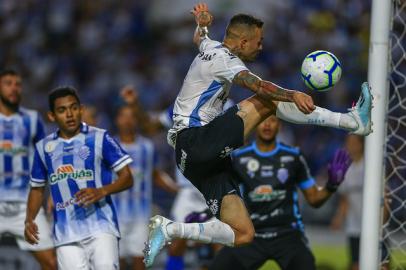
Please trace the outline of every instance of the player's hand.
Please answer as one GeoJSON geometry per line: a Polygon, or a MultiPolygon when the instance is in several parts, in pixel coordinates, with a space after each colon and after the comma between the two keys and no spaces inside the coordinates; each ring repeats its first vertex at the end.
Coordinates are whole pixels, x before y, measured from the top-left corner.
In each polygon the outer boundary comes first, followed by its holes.
{"type": "Polygon", "coordinates": [[[79,190],[75,195],[75,197],[79,205],[82,206],[86,207],[98,201],[103,198],[107,195],[107,192],[102,188],[86,188],[79,190]]]}
{"type": "Polygon", "coordinates": [[[25,240],[29,243],[33,245],[36,244],[38,244],[39,238],[39,232],[38,227],[35,222],[31,220],[32,221],[25,221],[25,227],[24,234],[25,240]]]}
{"type": "Polygon", "coordinates": [[[333,159],[328,165],[328,179],[326,187],[329,191],[334,192],[338,187],[344,180],[344,177],[348,169],[352,162],[348,153],[348,152],[343,149],[340,149],[335,152],[333,159]]]}
{"type": "Polygon", "coordinates": [[[200,3],[196,4],[191,12],[195,17],[195,20],[197,24],[201,27],[203,27],[210,26],[213,20],[213,16],[209,13],[208,6],[206,3],[200,3]]]}
{"type": "Polygon", "coordinates": [[[293,101],[300,111],[304,113],[304,114],[308,114],[314,111],[315,107],[312,97],[304,93],[297,91],[293,94],[293,101]]]}
{"type": "Polygon", "coordinates": [[[126,85],[121,89],[120,94],[121,98],[123,99],[126,104],[131,105],[136,104],[138,100],[139,94],[138,96],[138,92],[136,89],[133,85],[126,85]]]}

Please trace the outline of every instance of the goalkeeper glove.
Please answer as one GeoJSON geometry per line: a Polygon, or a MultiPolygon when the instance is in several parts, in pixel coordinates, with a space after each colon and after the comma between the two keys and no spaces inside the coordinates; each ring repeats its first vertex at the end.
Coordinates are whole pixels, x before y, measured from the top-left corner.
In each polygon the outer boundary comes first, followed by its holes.
{"type": "Polygon", "coordinates": [[[348,152],[342,149],[340,149],[336,151],[332,160],[328,165],[328,180],[326,185],[326,189],[330,192],[335,192],[340,184],[344,181],[344,177],[352,161],[351,160],[349,156],[348,152]]]}

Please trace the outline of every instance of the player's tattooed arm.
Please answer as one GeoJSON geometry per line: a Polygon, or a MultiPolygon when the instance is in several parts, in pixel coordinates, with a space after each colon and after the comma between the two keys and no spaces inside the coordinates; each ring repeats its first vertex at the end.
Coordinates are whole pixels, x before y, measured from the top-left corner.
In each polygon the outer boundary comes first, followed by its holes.
{"type": "Polygon", "coordinates": [[[254,74],[248,71],[243,71],[238,73],[233,82],[241,86],[249,89],[256,93],[261,97],[265,99],[269,99],[279,101],[293,102],[293,96],[296,91],[290,90],[285,89],[276,85],[271,82],[262,80],[261,78],[254,74]]]}
{"type": "Polygon", "coordinates": [[[265,100],[269,100],[287,102],[291,102],[295,103],[299,110],[304,113],[308,113],[312,112],[315,108],[312,98],[306,94],[298,91],[285,89],[269,81],[262,80],[261,78],[254,74],[248,71],[242,71],[237,74],[233,80],[233,82],[256,93],[260,97],[265,100]]]}
{"type": "Polygon", "coordinates": [[[208,38],[208,28],[206,27],[210,26],[213,20],[213,17],[208,10],[208,8],[207,4],[203,3],[198,3],[200,4],[195,5],[191,13],[194,15],[197,26],[194,34],[193,41],[197,46],[200,46],[201,41],[206,38],[208,38]]]}

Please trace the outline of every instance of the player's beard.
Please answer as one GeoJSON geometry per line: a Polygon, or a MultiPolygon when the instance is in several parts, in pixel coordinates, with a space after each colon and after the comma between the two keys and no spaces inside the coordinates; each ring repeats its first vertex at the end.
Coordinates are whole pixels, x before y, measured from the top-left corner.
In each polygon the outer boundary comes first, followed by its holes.
{"type": "Polygon", "coordinates": [[[0,95],[0,100],[3,105],[10,109],[14,111],[16,111],[18,110],[21,98],[19,95],[17,101],[13,102],[12,102],[2,95],[0,95]]]}

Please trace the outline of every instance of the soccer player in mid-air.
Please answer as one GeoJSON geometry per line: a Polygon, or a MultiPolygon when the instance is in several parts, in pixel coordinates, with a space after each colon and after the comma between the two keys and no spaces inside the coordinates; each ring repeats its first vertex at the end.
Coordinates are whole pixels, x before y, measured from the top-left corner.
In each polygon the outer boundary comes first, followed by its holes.
{"type": "MultiPolygon", "coordinates": [[[[177,167],[175,173],[176,180],[179,190],[172,206],[170,214],[174,221],[180,222],[184,222],[187,220],[190,222],[197,222],[191,220],[209,220],[212,216],[208,209],[203,195],[193,186],[191,182],[184,177],[177,167]]],[[[140,130],[145,134],[151,136],[163,131],[171,128],[173,124],[172,116],[173,112],[173,106],[170,106],[165,110],[160,113],[158,117],[150,117],[142,107],[139,101],[137,91],[132,85],[126,85],[121,91],[121,95],[127,105],[131,107],[139,123],[140,130]]],[[[165,270],[184,270],[184,261],[183,257],[187,250],[187,240],[183,239],[174,239],[168,249],[168,256],[165,270]]],[[[225,110],[234,105],[232,101],[228,100],[224,106],[225,110]]]]}
{"type": "Polygon", "coordinates": [[[282,270],[316,270],[314,257],[308,245],[304,232],[304,228],[299,210],[297,188],[300,188],[307,202],[314,207],[321,207],[335,191],[344,179],[345,174],[351,163],[350,155],[343,150],[338,150],[328,167],[328,179],[325,187],[318,186],[311,175],[305,159],[299,149],[284,144],[276,140],[280,124],[277,116],[271,116],[260,124],[256,131],[256,140],[251,144],[234,151],[232,155],[233,167],[236,173],[236,178],[241,184],[240,188],[255,229],[254,240],[247,245],[232,248],[224,247],[217,255],[209,269],[214,270],[230,269],[237,270],[243,270],[258,269],[269,259],[275,260],[282,270]]]}
{"type": "Polygon", "coordinates": [[[240,147],[260,122],[272,115],[284,120],[301,124],[312,124],[340,128],[356,134],[367,135],[371,132],[371,116],[372,98],[367,82],[362,85],[362,93],[355,107],[345,114],[332,112],[314,105],[311,97],[301,92],[282,88],[269,81],[263,80],[248,70],[242,61],[253,61],[262,49],[263,29],[263,22],[255,17],[244,14],[235,15],[229,23],[222,43],[208,39],[207,26],[211,24],[213,18],[209,12],[206,4],[197,4],[192,11],[197,22],[197,26],[193,40],[198,46],[200,51],[192,63],[174,106],[174,126],[168,133],[168,141],[175,149],[177,166],[181,171],[203,194],[210,209],[219,220],[205,223],[194,223],[188,224],[173,222],[161,216],[156,216],[151,219],[149,240],[145,250],[145,264],[150,267],[161,248],[173,239],[179,238],[224,244],[230,246],[237,246],[251,242],[254,235],[254,227],[239,194],[234,178],[229,153],[240,147]],[[230,87],[234,83],[250,90],[256,94],[242,101],[222,114],[223,105],[228,96],[230,87]]]}
{"type": "Polygon", "coordinates": [[[66,270],[83,269],[102,269],[111,270],[119,268],[118,240],[120,236],[115,208],[110,195],[122,191],[131,187],[133,183],[131,172],[128,164],[132,161],[130,157],[110,135],[104,130],[82,123],[81,119],[82,107],[78,96],[74,88],[68,86],[54,89],[49,95],[49,119],[57,124],[59,129],[38,142],[35,147],[35,151],[31,177],[31,188],[28,199],[25,227],[25,239],[32,244],[36,244],[40,237],[35,219],[43,201],[45,185],[49,186],[54,206],[54,239],[56,247],[58,269],[66,270]],[[113,171],[117,173],[117,178],[113,181],[113,171]]]}
{"type": "Polygon", "coordinates": [[[132,188],[114,195],[113,200],[116,206],[119,225],[122,237],[120,241],[120,265],[121,269],[126,269],[126,259],[131,258],[132,269],[136,270],[140,270],[145,268],[143,261],[143,248],[148,236],[148,221],[151,216],[152,206],[152,183],[171,193],[177,193],[178,187],[172,179],[164,172],[156,168],[157,164],[157,154],[154,148],[153,142],[147,138],[137,134],[137,120],[131,106],[127,105],[118,108],[115,122],[118,132],[117,140],[123,148],[134,161],[129,165],[132,172],[134,184],[132,188]]]}
{"type": "Polygon", "coordinates": [[[20,248],[31,252],[40,265],[43,270],[49,270],[56,269],[56,260],[52,235],[51,227],[47,221],[45,212],[41,207],[36,220],[41,238],[37,245],[31,245],[24,241],[24,223],[27,199],[29,188],[30,170],[34,153],[34,144],[45,136],[43,124],[38,112],[21,107],[22,78],[15,70],[4,70],[0,72],[0,134],[1,138],[0,145],[0,216],[0,233],[7,232],[16,236],[17,243],[20,248]]]}

